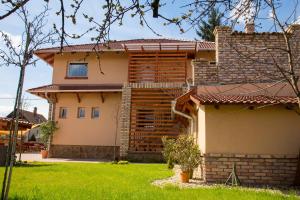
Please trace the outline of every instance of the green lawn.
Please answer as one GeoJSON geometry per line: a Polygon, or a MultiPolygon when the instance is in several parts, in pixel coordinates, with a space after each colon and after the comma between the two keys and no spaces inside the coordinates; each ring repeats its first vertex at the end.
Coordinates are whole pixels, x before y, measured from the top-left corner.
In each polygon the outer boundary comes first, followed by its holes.
{"type": "MultiPolygon", "coordinates": [[[[30,166],[24,167],[15,167],[13,175],[12,186],[10,195],[11,199],[73,199],[135,199],[139,200],[146,199],[203,199],[207,200],[216,199],[220,200],[223,199],[248,199],[298,199],[293,195],[284,195],[277,192],[259,192],[252,190],[244,190],[236,188],[232,189],[222,187],[194,189],[181,189],[169,186],[164,188],[160,188],[150,185],[154,179],[161,179],[172,175],[172,171],[166,169],[166,166],[162,164],[141,164],[115,165],[108,163],[103,164],[95,163],[35,163],[30,166]]],[[[1,183],[4,170],[1,166],[0,171],[1,183]]]]}

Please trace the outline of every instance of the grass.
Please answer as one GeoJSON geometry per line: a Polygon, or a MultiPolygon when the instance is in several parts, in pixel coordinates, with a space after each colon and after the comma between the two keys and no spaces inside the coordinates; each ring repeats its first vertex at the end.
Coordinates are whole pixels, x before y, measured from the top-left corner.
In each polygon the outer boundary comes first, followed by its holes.
{"type": "MultiPolygon", "coordinates": [[[[238,188],[216,187],[212,188],[182,189],[172,186],[161,188],[151,185],[151,182],[156,179],[166,178],[172,175],[172,171],[166,169],[166,166],[162,164],[139,164],[117,165],[108,163],[34,163],[30,165],[14,168],[13,176],[10,194],[10,199],[65,199],[134,199],[138,200],[147,199],[200,199],[211,200],[216,199],[220,200],[225,199],[237,199],[241,200],[245,199],[249,200],[260,199],[298,199],[295,194],[284,195],[278,192],[259,191],[251,190],[245,190],[238,188]]],[[[1,179],[4,171],[4,167],[0,167],[0,174],[1,179]]]]}

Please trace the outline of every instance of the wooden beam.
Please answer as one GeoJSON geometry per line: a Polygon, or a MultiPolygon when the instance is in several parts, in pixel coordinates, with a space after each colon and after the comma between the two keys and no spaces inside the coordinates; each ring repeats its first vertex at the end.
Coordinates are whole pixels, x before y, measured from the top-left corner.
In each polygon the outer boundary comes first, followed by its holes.
{"type": "Polygon", "coordinates": [[[56,103],[58,103],[58,98],[56,93],[54,93],[55,104],[56,103]]]}
{"type": "Polygon", "coordinates": [[[103,93],[101,91],[100,95],[102,102],[103,104],[105,100],[103,93]]]}
{"type": "Polygon", "coordinates": [[[81,98],[79,93],[76,93],[76,98],[77,96],[78,103],[81,103],[81,98]]]}

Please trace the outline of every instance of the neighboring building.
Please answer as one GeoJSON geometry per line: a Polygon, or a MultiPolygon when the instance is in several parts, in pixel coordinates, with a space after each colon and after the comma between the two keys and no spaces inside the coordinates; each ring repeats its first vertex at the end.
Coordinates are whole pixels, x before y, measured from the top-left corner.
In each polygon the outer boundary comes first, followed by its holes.
{"type": "MultiPolygon", "coordinates": [[[[25,142],[30,141],[38,141],[40,131],[39,124],[40,124],[47,121],[47,119],[42,115],[37,113],[37,107],[34,107],[33,112],[32,112],[25,110],[20,109],[20,120],[24,122],[28,122],[32,126],[30,130],[26,130],[28,131],[22,133],[23,136],[24,134],[24,140],[25,142]],[[35,140],[32,139],[35,138],[35,140]]],[[[12,118],[13,116],[13,112],[12,112],[6,116],[8,117],[6,118],[12,118]]]]}
{"type": "MultiPolygon", "coordinates": [[[[2,117],[0,117],[0,145],[8,145],[10,129],[11,127],[12,118],[2,117]]],[[[30,123],[30,122],[22,120],[19,120],[18,129],[18,136],[20,136],[22,135],[31,128],[33,124],[30,123]]]]}
{"type": "MultiPolygon", "coordinates": [[[[26,110],[22,110],[21,108],[20,113],[19,119],[25,121],[26,121],[32,124],[40,124],[47,121],[47,119],[42,115],[37,113],[37,107],[34,107],[33,112],[31,112],[26,110]]],[[[11,113],[6,116],[8,118],[12,118],[13,116],[13,110],[11,113]]]]}
{"type": "MultiPolygon", "coordinates": [[[[113,151],[116,145],[121,157],[134,160],[161,160],[162,136],[177,137],[181,129],[189,128],[196,138],[203,154],[202,171],[201,176],[208,182],[224,182],[231,172],[233,162],[237,163],[238,174],[243,183],[263,183],[274,184],[279,183],[290,184],[297,169],[297,153],[300,147],[300,135],[299,131],[300,118],[295,112],[296,96],[286,90],[287,86],[277,84],[283,82],[277,70],[265,61],[271,61],[272,57],[262,50],[266,45],[273,49],[275,60],[286,67],[287,58],[279,49],[284,44],[282,34],[276,33],[233,32],[229,27],[219,27],[215,29],[216,43],[201,41],[186,41],[162,39],[113,41],[106,45],[98,44],[75,45],[64,47],[62,54],[59,47],[38,50],[34,53],[53,67],[53,84],[27,90],[31,93],[49,100],[50,106],[49,118],[58,122],[59,129],[53,138],[49,154],[54,157],[113,158],[113,151]],[[192,121],[173,113],[171,109],[176,109],[192,117],[192,121]],[[268,93],[264,87],[277,89],[282,92],[268,93]],[[251,62],[236,52],[240,52],[253,57],[251,62]],[[252,51],[256,48],[261,49],[257,54],[252,51]],[[256,89],[265,93],[255,93],[256,89]],[[254,60],[262,61],[259,65],[254,60]],[[253,86],[263,84],[258,88],[253,86]],[[228,93],[231,89],[235,93],[228,93]]],[[[293,51],[299,52],[299,45],[300,27],[295,25],[289,30],[294,43],[293,51]]]]}

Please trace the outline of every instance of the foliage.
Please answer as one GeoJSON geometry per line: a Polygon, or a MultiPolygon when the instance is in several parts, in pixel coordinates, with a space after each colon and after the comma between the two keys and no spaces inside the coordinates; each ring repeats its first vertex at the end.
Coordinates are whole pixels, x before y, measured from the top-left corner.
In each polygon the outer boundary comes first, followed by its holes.
{"type": "MultiPolygon", "coordinates": [[[[14,176],[12,180],[13,187],[11,187],[10,199],[35,199],[44,200],[67,199],[113,199],[117,200],[132,199],[144,200],[169,199],[200,199],[219,200],[217,199],[228,200],[236,199],[243,200],[252,200],[297,199],[296,195],[289,192],[283,194],[279,191],[269,190],[247,189],[238,187],[234,188],[222,186],[216,186],[187,189],[189,188],[180,189],[174,186],[169,186],[161,188],[151,184],[154,180],[166,178],[172,176],[172,171],[165,169],[164,164],[145,164],[113,165],[106,163],[46,163],[30,163],[14,168],[14,176]]],[[[0,174],[3,174],[4,168],[0,166],[0,174]]]]}
{"type": "Polygon", "coordinates": [[[202,19],[200,22],[200,24],[198,26],[198,30],[196,30],[197,35],[201,37],[203,40],[215,42],[214,30],[216,26],[220,26],[221,24],[221,20],[223,16],[223,15],[218,9],[214,8],[213,8],[209,14],[208,17],[207,22],[202,19]]]}
{"type": "Polygon", "coordinates": [[[167,161],[168,168],[171,169],[174,167],[174,159],[175,161],[174,155],[175,157],[174,153],[174,149],[175,139],[170,139],[165,136],[162,139],[163,144],[164,148],[162,152],[162,153],[164,157],[165,161],[167,161]]]}
{"type": "Polygon", "coordinates": [[[52,136],[57,129],[58,131],[58,129],[57,125],[55,121],[49,121],[42,123],[40,126],[41,133],[40,131],[41,140],[45,145],[46,147],[49,140],[52,136]]]}

